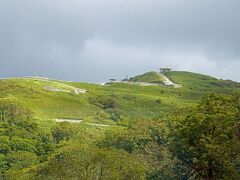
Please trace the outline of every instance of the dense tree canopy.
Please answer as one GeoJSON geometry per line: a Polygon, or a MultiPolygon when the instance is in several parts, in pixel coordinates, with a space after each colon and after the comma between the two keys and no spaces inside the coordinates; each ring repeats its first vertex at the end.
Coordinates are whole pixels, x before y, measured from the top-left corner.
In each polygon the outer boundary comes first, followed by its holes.
{"type": "Polygon", "coordinates": [[[173,139],[173,150],[178,158],[185,162],[193,170],[192,174],[198,177],[210,179],[215,178],[215,179],[224,178],[236,179],[240,177],[239,162],[236,162],[240,155],[240,144],[238,132],[239,130],[239,98],[222,96],[211,94],[204,98],[200,104],[196,107],[185,111],[178,115],[175,128],[172,133],[173,139]]]}
{"type": "Polygon", "coordinates": [[[31,167],[45,160],[48,155],[54,148],[52,141],[51,135],[43,133],[36,123],[33,120],[30,112],[23,108],[13,103],[0,102],[0,166],[0,180],[8,177],[16,176],[16,174],[21,173],[27,168],[31,167]]]}
{"type": "Polygon", "coordinates": [[[144,179],[147,168],[144,162],[139,159],[138,158],[123,151],[102,148],[100,149],[93,146],[73,144],[64,148],[56,155],[52,158],[37,171],[36,177],[40,179],[97,179],[113,179],[117,178],[122,179],[144,179]]]}

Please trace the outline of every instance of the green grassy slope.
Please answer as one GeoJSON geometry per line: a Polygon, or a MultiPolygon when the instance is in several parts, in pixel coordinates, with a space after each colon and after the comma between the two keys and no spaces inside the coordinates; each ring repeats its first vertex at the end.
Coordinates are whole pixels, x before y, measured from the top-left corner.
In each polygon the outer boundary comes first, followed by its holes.
{"type": "Polygon", "coordinates": [[[161,84],[163,83],[163,79],[162,78],[157,72],[151,71],[152,72],[148,72],[142,75],[138,75],[138,76],[132,78],[131,77],[129,81],[134,82],[140,82],[155,83],[161,84]]]}
{"type": "Polygon", "coordinates": [[[240,83],[228,80],[220,80],[210,76],[194,73],[190,72],[180,71],[172,71],[165,74],[173,81],[176,83],[182,84],[186,89],[194,90],[200,92],[208,91],[212,91],[220,93],[226,93],[226,94],[234,92],[232,91],[240,88],[240,83]]]}
{"type": "Polygon", "coordinates": [[[88,117],[96,110],[95,106],[88,103],[87,94],[81,94],[81,96],[74,95],[66,92],[56,92],[47,90],[43,87],[48,86],[64,89],[67,89],[67,87],[50,81],[44,81],[33,79],[12,79],[8,80],[0,80],[0,97],[2,100],[13,101],[18,103],[32,110],[38,119],[42,119],[65,118],[81,118],[88,117]]]}
{"type": "MultiPolygon", "coordinates": [[[[56,81],[44,81],[36,79],[16,79],[0,80],[0,101],[12,101],[24,106],[31,110],[34,114],[36,119],[41,123],[48,122],[54,122],[54,119],[58,118],[81,119],[86,122],[114,124],[128,119],[135,120],[144,118],[153,119],[158,119],[165,114],[173,111],[181,107],[191,106],[198,102],[203,95],[208,92],[214,92],[227,94],[231,94],[240,88],[239,83],[228,81],[218,80],[208,76],[186,72],[177,72],[173,71],[165,74],[175,82],[183,85],[183,88],[176,88],[161,86],[140,86],[127,84],[117,83],[105,86],[96,85],[96,84],[72,82],[56,81]],[[43,87],[49,86],[67,90],[73,90],[65,85],[70,85],[74,87],[89,90],[86,94],[75,95],[67,92],[56,92],[47,90],[43,87]],[[107,101],[110,101],[115,106],[108,108],[104,107],[107,101]]],[[[141,77],[143,79],[148,79],[150,77],[157,77],[155,73],[150,72],[141,77]]]]}

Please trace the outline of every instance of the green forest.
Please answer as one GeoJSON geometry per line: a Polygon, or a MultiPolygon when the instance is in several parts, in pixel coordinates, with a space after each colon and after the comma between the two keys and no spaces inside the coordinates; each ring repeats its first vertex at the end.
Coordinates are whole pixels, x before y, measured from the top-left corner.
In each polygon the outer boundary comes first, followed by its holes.
{"type": "MultiPolygon", "coordinates": [[[[166,74],[171,80],[182,85],[182,88],[167,87],[161,83],[156,86],[143,86],[117,82],[102,86],[97,84],[37,79],[38,78],[17,78],[0,80],[0,179],[4,180],[47,179],[51,180],[60,179],[82,179],[86,180],[99,179],[142,179],[157,180],[217,179],[240,179],[240,84],[229,80],[221,80],[208,76],[189,72],[171,71],[166,74]],[[73,94],[71,87],[86,89],[87,93],[73,94]],[[46,86],[61,89],[63,91],[50,91],[46,86]],[[63,118],[63,122],[56,121],[63,118]],[[75,124],[67,120],[74,120],[75,124]]],[[[156,82],[163,81],[151,72],[132,78],[133,81],[148,82],[156,82]]]]}

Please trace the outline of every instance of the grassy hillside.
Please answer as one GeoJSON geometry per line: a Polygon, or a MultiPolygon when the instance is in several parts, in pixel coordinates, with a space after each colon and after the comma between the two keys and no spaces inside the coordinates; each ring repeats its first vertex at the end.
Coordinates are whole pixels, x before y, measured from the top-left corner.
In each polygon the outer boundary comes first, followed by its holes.
{"type": "MultiPolygon", "coordinates": [[[[51,176],[57,179],[64,177],[69,180],[75,177],[87,176],[82,169],[78,170],[79,163],[83,163],[83,167],[89,168],[90,160],[94,168],[97,163],[97,167],[90,171],[94,174],[88,177],[100,177],[99,165],[105,164],[103,169],[109,173],[115,172],[110,177],[126,177],[124,179],[146,179],[140,177],[155,177],[156,171],[156,161],[158,165],[159,173],[163,178],[156,179],[169,179],[170,176],[175,177],[170,179],[181,179],[183,173],[176,175],[175,169],[183,168],[172,157],[172,145],[165,142],[171,142],[172,138],[168,132],[176,132],[175,126],[179,119],[175,120],[175,111],[183,107],[190,107],[179,114],[189,116],[187,109],[191,107],[197,105],[206,92],[215,92],[222,94],[233,94],[240,89],[239,83],[220,80],[208,76],[187,72],[170,72],[165,74],[176,83],[182,84],[183,88],[175,88],[162,85],[156,86],[145,86],[123,83],[114,83],[103,86],[95,84],[30,78],[20,78],[0,80],[0,117],[2,121],[0,125],[0,151],[0,164],[6,165],[0,168],[0,180],[2,175],[13,179],[20,175],[25,179],[45,179],[51,176]],[[57,123],[55,119],[81,120],[81,123],[57,123]],[[87,90],[87,93],[73,93],[77,88],[87,90]],[[28,114],[28,109],[33,113],[33,117],[28,114]],[[21,106],[27,109],[23,110],[21,106]],[[168,165],[163,167],[162,164],[168,165]]],[[[157,82],[153,80],[157,73],[150,72],[138,77],[139,81],[157,82]]],[[[231,107],[237,103],[227,96],[219,106],[229,100],[231,110],[236,111],[231,107]]],[[[179,140],[177,138],[175,151],[179,151],[179,140]]],[[[220,96],[213,96],[218,104],[220,96]]],[[[186,138],[185,130],[182,137],[186,138]]],[[[228,109],[222,108],[228,114],[228,109]]],[[[185,148],[180,149],[185,153],[185,148]]],[[[186,139],[187,144],[190,141],[186,139]]],[[[184,122],[183,125],[189,124],[184,122]]]]}
{"type": "MultiPolygon", "coordinates": [[[[3,80],[0,81],[0,97],[1,101],[11,101],[16,102],[31,110],[40,122],[48,121],[50,122],[57,118],[81,119],[87,122],[110,123],[118,122],[128,118],[141,118],[145,117],[154,119],[164,115],[162,114],[170,112],[182,107],[190,106],[198,102],[203,95],[208,92],[215,92],[227,94],[231,94],[240,88],[239,83],[228,81],[219,80],[208,76],[187,72],[180,72],[175,71],[165,74],[175,82],[183,85],[183,88],[174,89],[176,88],[161,86],[151,86],[145,87],[134,85],[117,83],[105,86],[102,86],[94,84],[73,82],[55,81],[48,81],[40,79],[23,79],[23,78],[3,80]],[[79,88],[88,90],[87,93],[78,95],[67,92],[57,92],[46,89],[46,86],[69,91],[73,91],[73,88],[79,88]]],[[[158,74],[154,72],[149,72],[131,79],[135,81],[155,82],[160,81],[158,74]]]]}
{"type": "Polygon", "coordinates": [[[208,91],[212,91],[222,93],[232,93],[234,89],[239,89],[240,87],[240,83],[235,82],[230,80],[220,80],[213,77],[201,74],[194,73],[190,72],[178,71],[171,71],[165,74],[173,81],[176,83],[182,84],[186,89],[192,90],[200,92],[208,91]]]}
{"type": "MultiPolygon", "coordinates": [[[[40,120],[52,120],[56,118],[70,118],[83,119],[87,121],[91,121],[112,120],[116,114],[116,116],[125,116],[138,117],[141,115],[149,117],[157,116],[163,112],[174,110],[177,106],[183,106],[189,102],[178,99],[177,101],[178,94],[172,89],[161,87],[143,87],[125,84],[114,84],[107,86],[101,86],[93,84],[83,83],[78,83],[62,82],[64,83],[79,88],[87,89],[89,93],[76,95],[65,92],[55,92],[44,89],[46,84],[55,87],[55,83],[50,81],[42,81],[35,79],[12,79],[10,80],[4,80],[0,81],[0,85],[1,91],[0,96],[1,100],[8,101],[14,101],[28,108],[34,112],[36,118],[40,120]],[[116,107],[112,108],[103,108],[99,105],[104,98],[105,97],[116,100],[116,107]],[[156,103],[156,99],[161,99],[161,103],[156,103]],[[102,118],[98,117],[101,113],[102,118]],[[93,101],[101,101],[99,102],[95,102],[93,101]]],[[[58,83],[58,88],[62,88],[60,86],[58,83]]]]}
{"type": "Polygon", "coordinates": [[[141,82],[154,83],[161,84],[163,83],[163,79],[157,72],[151,71],[152,72],[148,72],[144,74],[136,76],[137,77],[130,78],[130,80],[128,81],[135,82],[141,82]]]}

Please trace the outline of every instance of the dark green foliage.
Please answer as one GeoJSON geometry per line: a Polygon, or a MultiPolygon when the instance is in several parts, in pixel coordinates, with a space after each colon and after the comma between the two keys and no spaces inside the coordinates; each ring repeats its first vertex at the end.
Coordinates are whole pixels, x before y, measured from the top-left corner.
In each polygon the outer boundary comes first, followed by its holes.
{"type": "Polygon", "coordinates": [[[98,146],[125,150],[126,151],[131,154],[136,154],[144,160],[148,164],[149,168],[146,178],[151,179],[176,179],[185,177],[184,173],[188,170],[181,162],[181,161],[174,157],[168,147],[169,146],[167,138],[168,136],[168,131],[164,123],[157,123],[152,121],[146,120],[141,120],[133,124],[127,129],[122,130],[118,131],[110,131],[106,133],[106,137],[98,143],[98,146]]]}
{"type": "Polygon", "coordinates": [[[163,94],[166,92],[162,90],[161,89],[160,93],[163,94]]]}
{"type": "Polygon", "coordinates": [[[39,162],[39,159],[35,153],[26,151],[21,151],[17,150],[19,151],[13,151],[7,154],[5,158],[8,163],[10,169],[22,169],[33,166],[34,165],[39,162]]]}
{"type": "Polygon", "coordinates": [[[78,132],[79,131],[78,127],[67,122],[63,122],[63,123],[56,124],[52,129],[52,135],[55,142],[58,143],[63,140],[69,140],[75,136],[78,132]]]}
{"type": "Polygon", "coordinates": [[[36,128],[36,124],[30,121],[31,117],[32,119],[31,113],[27,110],[16,105],[17,104],[6,102],[2,102],[1,100],[0,105],[0,122],[5,123],[12,125],[17,125],[15,126],[23,127],[30,131],[34,130],[36,128]]]}
{"type": "Polygon", "coordinates": [[[23,108],[20,107],[15,104],[11,103],[4,102],[0,102],[0,166],[0,178],[10,177],[14,173],[25,169],[31,167],[36,164],[45,159],[45,156],[55,148],[49,144],[53,143],[49,140],[44,139],[44,135],[40,135],[38,126],[32,119],[31,113],[23,108]]]}
{"type": "Polygon", "coordinates": [[[89,101],[93,104],[102,109],[107,113],[109,114],[110,119],[116,122],[120,121],[121,119],[121,111],[119,107],[119,102],[118,104],[117,97],[114,95],[110,95],[112,96],[98,96],[95,98],[89,98],[89,101]]]}
{"type": "Polygon", "coordinates": [[[200,104],[197,107],[178,115],[175,128],[173,131],[174,142],[173,150],[177,156],[179,158],[187,164],[193,170],[195,175],[200,178],[217,179],[227,178],[228,179],[239,179],[240,177],[239,169],[233,161],[234,160],[239,157],[240,142],[237,134],[239,126],[239,115],[238,98],[214,95],[216,94],[210,94],[204,98],[200,104]]]}
{"type": "Polygon", "coordinates": [[[160,99],[156,99],[156,103],[159,104],[161,104],[162,100],[160,99]]]}
{"type": "Polygon", "coordinates": [[[135,156],[129,154],[123,151],[120,151],[108,149],[102,149],[85,145],[78,145],[74,144],[64,148],[56,155],[52,158],[45,164],[39,167],[35,174],[38,179],[97,179],[144,179],[145,175],[147,169],[146,164],[135,156]]]}
{"type": "Polygon", "coordinates": [[[130,153],[138,149],[143,149],[147,143],[151,141],[152,138],[157,138],[158,133],[155,133],[155,131],[160,131],[157,129],[157,125],[153,122],[151,122],[144,120],[143,120],[136,123],[127,129],[119,131],[110,131],[106,133],[106,137],[103,141],[99,143],[100,146],[105,147],[114,147],[118,149],[122,149],[130,153]]]}
{"type": "Polygon", "coordinates": [[[112,96],[99,96],[95,98],[90,98],[90,102],[103,109],[113,109],[118,107],[118,106],[117,102],[116,97],[112,96]]]}

